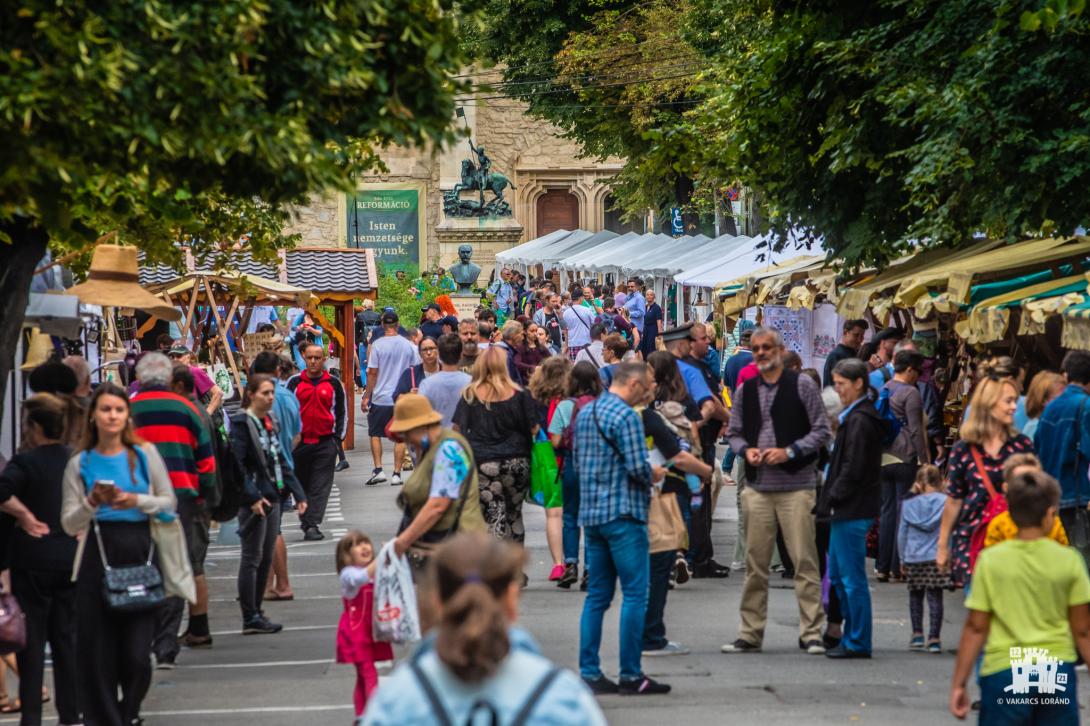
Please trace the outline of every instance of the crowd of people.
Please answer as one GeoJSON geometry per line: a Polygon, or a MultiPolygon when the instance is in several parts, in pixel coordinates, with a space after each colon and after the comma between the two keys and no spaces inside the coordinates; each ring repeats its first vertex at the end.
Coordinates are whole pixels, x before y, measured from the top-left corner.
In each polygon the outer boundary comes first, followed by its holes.
{"type": "MultiPolygon", "coordinates": [[[[662,311],[638,278],[617,286],[574,286],[567,292],[503,269],[476,316],[460,320],[441,304],[425,305],[415,327],[404,327],[397,311],[365,305],[356,318],[362,400],[374,466],[364,484],[395,486],[402,517],[392,549],[408,556],[435,611],[427,619],[435,631],[381,688],[373,664],[392,655],[360,622],[371,622],[376,549],[365,533],[351,531],[335,547],[344,610],[337,641],[337,660],[357,665],[356,710],[368,723],[463,722],[485,701],[502,720],[534,713],[564,723],[604,723],[592,694],[668,694],[670,686],[645,675],[643,658],[687,655],[688,647],[667,637],[667,593],[691,580],[744,573],[736,636],[720,649],[729,654],[758,654],[765,642],[770,577],[793,579],[801,652],[843,660],[871,658],[874,638],[868,557],[876,582],[906,584],[912,650],[942,653],[943,594],[962,589],[969,610],[953,678],[949,708],[961,718],[972,708],[967,685],[975,661],[981,722],[1078,722],[1077,698],[1043,704],[1006,703],[1010,647],[1043,648],[1071,671],[1078,652],[1090,656],[1090,460],[1090,353],[1071,351],[1059,371],[1036,371],[1023,395],[1026,374],[1005,357],[981,363],[951,448],[938,389],[917,341],[890,327],[866,339],[868,322],[850,319],[823,372],[804,368],[777,330],[741,322],[736,345],[720,354],[713,325],[699,322],[664,330],[662,311]],[[586,591],[579,627],[578,679],[545,661],[530,635],[515,624],[521,590],[535,577],[586,591]],[[543,483],[549,570],[537,574],[526,565],[524,515],[541,446],[555,459],[555,481],[543,483]],[[714,560],[712,517],[724,480],[735,483],[740,513],[730,567],[714,560]],[[619,664],[613,679],[599,658],[604,618],[620,585],[619,664]],[[648,525],[663,496],[675,499],[684,537],[652,546],[648,525]],[[390,475],[384,466],[385,440],[393,443],[390,475]]],[[[237,403],[211,383],[180,339],[139,356],[129,389],[105,382],[92,387],[87,363],[78,357],[44,363],[29,376],[33,394],[22,406],[22,448],[0,473],[0,508],[16,526],[3,541],[12,592],[26,614],[27,646],[18,653],[19,699],[0,708],[19,709],[24,724],[40,724],[46,642],[52,657],[57,710],[61,724],[137,724],[153,668],[171,669],[184,648],[212,648],[204,565],[213,521],[236,521],[242,547],[236,585],[242,634],[274,634],[282,628],[265,615],[265,601],[292,599],[282,516],[296,510],[303,540],[319,541],[348,423],[345,382],[330,370],[323,332],[304,317],[292,353],[263,352],[253,358],[237,403]],[[121,570],[139,586],[140,598],[110,589],[121,570]]]]}

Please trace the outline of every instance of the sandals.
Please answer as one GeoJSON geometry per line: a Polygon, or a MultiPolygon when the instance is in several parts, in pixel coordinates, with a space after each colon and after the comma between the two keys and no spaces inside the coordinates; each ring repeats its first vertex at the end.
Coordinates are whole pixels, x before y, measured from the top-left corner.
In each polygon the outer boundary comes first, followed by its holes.
{"type": "Polygon", "coordinates": [[[13,699],[7,694],[3,694],[0,698],[0,714],[10,714],[19,713],[21,710],[21,704],[18,698],[13,699]]]}
{"type": "Polygon", "coordinates": [[[264,601],[290,601],[294,600],[294,594],[281,595],[273,591],[270,591],[265,594],[263,598],[264,601]]]}

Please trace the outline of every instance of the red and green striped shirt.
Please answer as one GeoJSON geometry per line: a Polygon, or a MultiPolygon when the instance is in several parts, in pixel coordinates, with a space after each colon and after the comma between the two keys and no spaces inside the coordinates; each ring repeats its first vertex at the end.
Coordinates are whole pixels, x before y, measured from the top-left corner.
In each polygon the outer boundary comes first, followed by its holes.
{"type": "Polygon", "coordinates": [[[214,488],[216,467],[210,433],[192,402],[185,398],[164,389],[145,388],[132,399],[131,403],[135,434],[154,444],[166,464],[176,496],[206,496],[214,488]]]}

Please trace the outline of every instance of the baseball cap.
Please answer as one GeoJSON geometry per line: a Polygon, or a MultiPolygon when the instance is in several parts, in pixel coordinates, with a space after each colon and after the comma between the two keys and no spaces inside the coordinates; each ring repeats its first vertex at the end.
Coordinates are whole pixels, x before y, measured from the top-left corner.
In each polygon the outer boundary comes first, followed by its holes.
{"type": "Polygon", "coordinates": [[[381,316],[381,323],[384,325],[394,325],[399,323],[399,318],[397,312],[391,309],[386,309],[381,316]]]}
{"type": "Polygon", "coordinates": [[[171,347],[167,354],[169,357],[189,355],[191,351],[184,346],[176,345],[171,347]]]}
{"type": "Polygon", "coordinates": [[[433,310],[441,313],[442,311],[441,307],[437,303],[433,302],[428,304],[422,308],[422,312],[426,312],[430,310],[433,310]]]}

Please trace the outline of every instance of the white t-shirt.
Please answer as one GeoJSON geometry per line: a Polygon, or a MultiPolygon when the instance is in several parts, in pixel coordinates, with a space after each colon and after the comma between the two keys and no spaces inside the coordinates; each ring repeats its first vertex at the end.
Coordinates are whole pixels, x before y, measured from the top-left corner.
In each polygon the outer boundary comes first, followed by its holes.
{"type": "Polygon", "coordinates": [[[400,335],[384,335],[376,340],[370,347],[368,353],[368,370],[378,369],[378,377],[370,396],[371,403],[382,406],[394,406],[392,395],[402,374],[410,367],[421,362],[416,346],[400,335]]]}
{"type": "Polygon", "coordinates": [[[267,323],[274,323],[280,319],[274,306],[255,306],[252,310],[246,333],[256,333],[258,326],[267,323]]]}
{"type": "Polygon", "coordinates": [[[563,314],[564,327],[568,330],[568,347],[581,347],[590,344],[590,328],[594,322],[595,314],[592,310],[585,307],[572,305],[563,314]]]}

